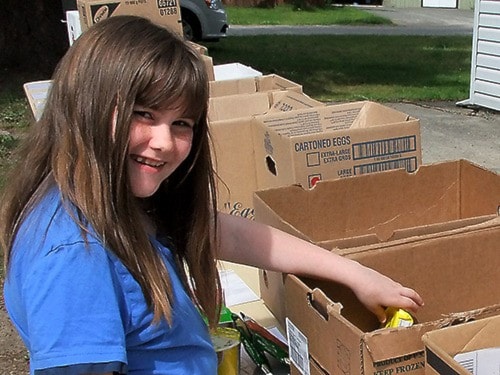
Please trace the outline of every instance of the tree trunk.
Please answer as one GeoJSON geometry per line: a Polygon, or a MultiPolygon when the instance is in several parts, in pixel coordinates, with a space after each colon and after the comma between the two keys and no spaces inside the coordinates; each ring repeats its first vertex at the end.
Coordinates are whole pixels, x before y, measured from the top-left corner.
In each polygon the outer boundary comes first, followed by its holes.
{"type": "Polygon", "coordinates": [[[61,21],[65,19],[63,12],[61,0],[27,0],[23,1],[15,0],[0,0],[0,69],[5,70],[12,70],[30,72],[38,72],[50,76],[57,63],[69,46],[66,25],[61,21]]]}

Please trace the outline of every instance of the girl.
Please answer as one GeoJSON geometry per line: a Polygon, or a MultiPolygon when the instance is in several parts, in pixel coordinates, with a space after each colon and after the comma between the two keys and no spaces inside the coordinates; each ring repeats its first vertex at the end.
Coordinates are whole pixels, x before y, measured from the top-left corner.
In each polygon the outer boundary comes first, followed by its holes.
{"type": "Polygon", "coordinates": [[[200,312],[207,316],[211,327],[217,323],[221,301],[221,290],[216,261],[222,259],[288,273],[295,273],[343,283],[352,289],[360,300],[383,321],[385,306],[397,306],[415,312],[423,302],[417,293],[366,267],[267,226],[244,219],[217,213],[207,122],[208,82],[206,71],[196,51],[166,29],[134,16],[116,16],[94,25],[75,42],[57,67],[42,118],[33,127],[21,150],[21,157],[3,197],[0,221],[0,233],[6,269],[5,294],[6,307],[29,351],[31,373],[39,375],[80,374],[216,374],[217,362],[208,331],[200,312]]]}

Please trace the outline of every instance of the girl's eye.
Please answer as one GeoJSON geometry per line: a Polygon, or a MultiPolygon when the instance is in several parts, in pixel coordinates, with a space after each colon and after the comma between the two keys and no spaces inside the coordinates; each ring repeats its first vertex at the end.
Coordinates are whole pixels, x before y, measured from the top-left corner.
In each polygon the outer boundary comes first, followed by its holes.
{"type": "Polygon", "coordinates": [[[134,112],[133,112],[135,116],[141,117],[145,119],[151,120],[153,118],[151,113],[147,111],[138,110],[134,110],[134,112]]]}
{"type": "Polygon", "coordinates": [[[182,127],[187,127],[192,129],[194,126],[194,121],[186,120],[176,120],[178,121],[174,121],[173,124],[174,125],[182,127]]]}

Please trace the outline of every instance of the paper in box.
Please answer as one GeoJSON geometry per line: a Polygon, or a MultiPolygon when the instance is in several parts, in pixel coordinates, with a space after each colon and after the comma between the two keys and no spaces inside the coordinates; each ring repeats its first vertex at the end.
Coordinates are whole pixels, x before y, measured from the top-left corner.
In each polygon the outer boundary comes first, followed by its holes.
{"type": "Polygon", "coordinates": [[[255,126],[257,178],[260,186],[277,187],[296,183],[308,188],[312,187],[320,180],[339,178],[399,168],[404,168],[413,172],[421,163],[421,145],[419,120],[377,103],[367,101],[344,104],[332,105],[305,110],[256,117],[261,126],[255,126]]]}
{"type": "Polygon", "coordinates": [[[496,218],[476,225],[447,232],[434,233],[411,241],[399,241],[380,249],[369,249],[344,255],[382,273],[418,291],[426,303],[415,316],[416,323],[410,327],[382,329],[375,316],[360,303],[350,289],[335,283],[302,278],[291,275],[287,277],[285,288],[288,320],[307,339],[308,353],[301,352],[294,342],[289,342],[292,355],[292,374],[298,374],[301,367],[307,372],[308,362],[312,362],[326,374],[402,374],[423,375],[425,370],[424,344],[421,337],[427,332],[462,323],[469,320],[478,320],[500,314],[500,274],[498,270],[498,245],[500,241],[500,220],[496,218]]]}
{"type": "MultiPolygon", "coordinates": [[[[410,173],[402,169],[347,178],[321,181],[312,189],[291,185],[256,192],[254,203],[257,221],[270,225],[340,254],[345,254],[365,248],[382,248],[396,241],[418,239],[426,234],[444,232],[459,228],[463,228],[493,219],[497,214],[500,203],[500,175],[463,159],[420,166],[416,172],[410,173]]],[[[268,307],[283,325],[285,317],[284,276],[279,273],[260,270],[260,295],[268,307]]]]}
{"type": "Polygon", "coordinates": [[[253,116],[297,108],[306,108],[325,105],[301,93],[287,90],[281,91],[256,92],[251,94],[230,95],[210,98],[209,107],[209,127],[212,143],[214,165],[218,178],[218,207],[221,211],[235,215],[253,219],[254,214],[253,203],[253,194],[258,188],[255,167],[253,136],[253,116]]]}
{"type": "Polygon", "coordinates": [[[147,18],[160,26],[168,28],[182,37],[183,35],[180,7],[178,0],[120,0],[116,1],[102,0],[77,0],[77,8],[79,13],[82,32],[84,32],[95,23],[112,16],[123,15],[135,15],[147,18]]]}
{"type": "Polygon", "coordinates": [[[500,375],[500,315],[492,317],[468,322],[426,333],[422,337],[425,347],[425,375],[441,374],[472,375],[500,375]]]}

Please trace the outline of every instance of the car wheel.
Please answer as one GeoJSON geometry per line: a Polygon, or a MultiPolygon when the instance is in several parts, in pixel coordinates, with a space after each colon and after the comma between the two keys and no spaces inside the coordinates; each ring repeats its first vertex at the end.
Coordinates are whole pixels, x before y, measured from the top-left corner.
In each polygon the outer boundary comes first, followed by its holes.
{"type": "Polygon", "coordinates": [[[182,18],[182,23],[184,38],[190,41],[197,41],[201,40],[201,28],[199,22],[195,16],[191,12],[183,10],[181,14],[182,18]]]}

